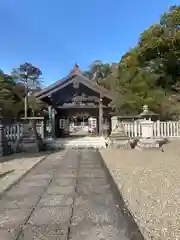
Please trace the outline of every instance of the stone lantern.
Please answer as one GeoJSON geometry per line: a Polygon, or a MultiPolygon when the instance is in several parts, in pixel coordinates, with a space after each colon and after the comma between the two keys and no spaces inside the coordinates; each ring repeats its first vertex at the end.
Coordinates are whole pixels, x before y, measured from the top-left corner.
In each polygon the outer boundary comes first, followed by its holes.
{"type": "Polygon", "coordinates": [[[161,142],[160,139],[155,139],[154,136],[154,132],[153,134],[154,128],[154,123],[152,120],[152,116],[154,116],[158,115],[149,110],[147,105],[144,105],[143,108],[143,112],[139,115],[140,121],[141,133],[141,137],[138,142],[137,145],[137,147],[142,149],[143,147],[144,149],[151,148],[159,148],[160,142],[161,142]]]}
{"type": "Polygon", "coordinates": [[[154,122],[152,120],[152,116],[158,115],[149,110],[148,105],[144,105],[143,108],[143,110],[141,114],[139,115],[141,128],[142,134],[142,138],[148,139],[149,138],[153,138],[153,126],[154,122]]]}
{"type": "Polygon", "coordinates": [[[146,120],[152,120],[153,117],[158,115],[150,110],[149,109],[148,105],[144,105],[142,109],[144,110],[142,112],[139,116],[138,114],[138,118],[146,120]]]}

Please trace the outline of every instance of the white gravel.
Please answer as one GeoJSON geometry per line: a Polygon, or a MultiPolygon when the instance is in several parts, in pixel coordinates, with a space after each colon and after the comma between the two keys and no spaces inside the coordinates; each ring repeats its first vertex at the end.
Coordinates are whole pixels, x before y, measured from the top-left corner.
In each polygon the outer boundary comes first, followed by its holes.
{"type": "Polygon", "coordinates": [[[134,217],[145,239],[150,240],[180,240],[180,141],[177,140],[170,143],[164,147],[164,152],[157,150],[147,150],[143,151],[116,149],[104,149],[100,150],[101,154],[115,181],[130,211],[134,217]]]}

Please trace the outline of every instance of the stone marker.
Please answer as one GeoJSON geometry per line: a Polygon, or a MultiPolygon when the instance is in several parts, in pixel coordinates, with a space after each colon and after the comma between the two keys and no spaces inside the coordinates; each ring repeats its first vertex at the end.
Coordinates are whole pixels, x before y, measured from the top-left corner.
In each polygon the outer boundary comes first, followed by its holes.
{"type": "Polygon", "coordinates": [[[124,147],[127,148],[131,148],[130,145],[129,138],[125,133],[123,126],[123,124],[119,121],[117,116],[113,116],[111,119],[112,129],[109,139],[108,143],[108,146],[116,148],[124,147]]]}
{"type": "Polygon", "coordinates": [[[42,140],[41,136],[37,133],[36,124],[36,120],[34,119],[29,119],[29,121],[24,123],[23,128],[23,132],[22,136],[17,142],[17,148],[16,146],[17,151],[28,152],[39,152],[45,150],[45,145],[42,140]]]}

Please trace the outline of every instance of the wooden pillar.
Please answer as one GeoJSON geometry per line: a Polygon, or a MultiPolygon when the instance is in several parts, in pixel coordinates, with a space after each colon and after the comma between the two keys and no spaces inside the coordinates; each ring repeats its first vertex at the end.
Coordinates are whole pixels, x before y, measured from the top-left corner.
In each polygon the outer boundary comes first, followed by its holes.
{"type": "Polygon", "coordinates": [[[55,110],[56,109],[52,108],[52,138],[55,138],[56,136],[56,130],[55,132],[56,128],[56,124],[55,120],[56,122],[55,115],[55,110]]]}
{"type": "Polygon", "coordinates": [[[103,109],[102,98],[100,98],[99,105],[99,136],[102,136],[103,132],[103,109]]]}
{"type": "Polygon", "coordinates": [[[50,106],[52,105],[48,106],[48,114],[49,120],[48,118],[49,122],[49,126],[50,130],[49,128],[50,132],[49,131],[51,138],[52,136],[52,106],[50,106]]]}
{"type": "Polygon", "coordinates": [[[56,109],[52,108],[52,106],[49,106],[48,109],[49,114],[50,126],[51,137],[54,138],[55,138],[55,110],[56,109]]]}
{"type": "Polygon", "coordinates": [[[41,133],[41,138],[43,139],[45,136],[45,123],[43,118],[41,121],[41,129],[40,127],[41,131],[40,129],[41,133]]]}
{"type": "Polygon", "coordinates": [[[68,116],[65,120],[65,124],[64,128],[65,126],[64,130],[67,136],[68,133],[69,135],[69,118],[68,116]]]}

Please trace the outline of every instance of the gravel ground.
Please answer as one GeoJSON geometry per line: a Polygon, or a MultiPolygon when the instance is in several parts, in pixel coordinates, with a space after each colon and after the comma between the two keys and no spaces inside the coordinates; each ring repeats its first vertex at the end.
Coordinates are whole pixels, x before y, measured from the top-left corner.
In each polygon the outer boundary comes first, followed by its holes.
{"type": "Polygon", "coordinates": [[[179,178],[180,174],[180,140],[176,140],[164,146],[164,152],[157,150],[147,150],[143,151],[133,150],[124,150],[104,149],[100,151],[102,156],[114,179],[128,207],[146,240],[180,240],[180,182],[179,178]]]}

